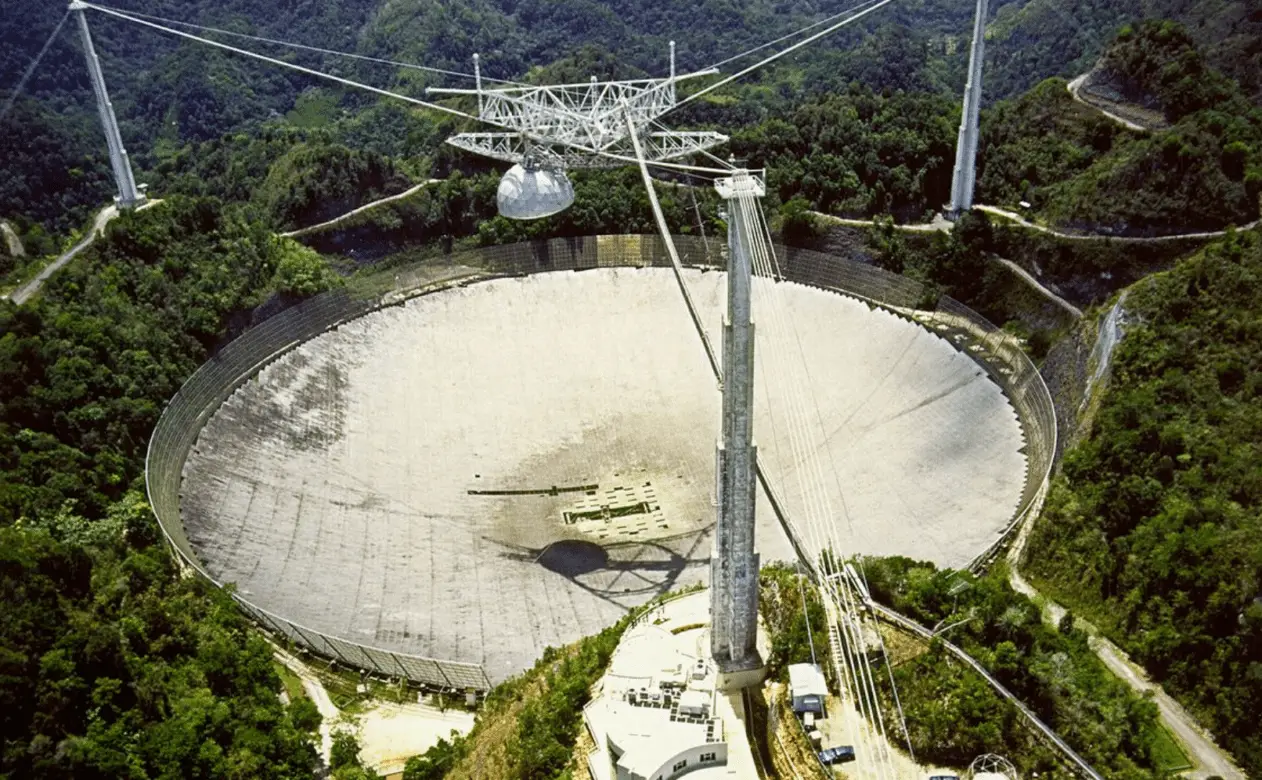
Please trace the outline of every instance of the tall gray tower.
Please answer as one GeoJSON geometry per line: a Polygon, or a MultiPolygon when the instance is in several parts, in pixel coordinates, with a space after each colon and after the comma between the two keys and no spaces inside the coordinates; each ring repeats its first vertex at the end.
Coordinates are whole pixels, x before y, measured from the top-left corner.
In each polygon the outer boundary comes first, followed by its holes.
{"type": "Polygon", "coordinates": [[[969,74],[964,96],[962,116],[958,140],[949,211],[953,216],[972,208],[976,175],[976,160],[979,136],[979,117],[982,83],[984,37],[989,0],[977,0],[977,4],[969,66],[969,74]]]}
{"type": "Polygon", "coordinates": [[[759,557],[754,550],[754,530],[756,487],[756,449],[753,443],[753,399],[754,331],[751,308],[752,251],[748,243],[752,231],[761,230],[757,225],[749,225],[739,199],[761,198],[766,192],[761,182],[746,171],[737,171],[732,177],[718,180],[715,187],[725,200],[728,214],[728,240],[727,313],[723,331],[722,437],[717,449],[718,520],[711,564],[711,656],[723,671],[742,671],[762,666],[756,647],[759,557]]]}
{"type": "Polygon", "coordinates": [[[68,7],[76,15],[83,48],[104,132],[106,137],[112,169],[119,191],[116,199],[120,207],[129,208],[142,204],[146,198],[137,188],[127,153],[123,145],[116,118],[106,87],[98,56],[95,51],[84,12],[89,7],[79,0],[74,0],[68,7]]]}

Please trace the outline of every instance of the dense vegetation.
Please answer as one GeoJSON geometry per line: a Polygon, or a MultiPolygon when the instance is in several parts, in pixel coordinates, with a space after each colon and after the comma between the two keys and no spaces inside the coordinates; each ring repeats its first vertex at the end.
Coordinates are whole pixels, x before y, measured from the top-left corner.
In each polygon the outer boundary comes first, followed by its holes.
{"type": "Polygon", "coordinates": [[[328,132],[267,128],[254,135],[240,134],[189,146],[164,160],[156,169],[156,189],[164,193],[218,197],[230,201],[251,202],[277,229],[290,229],[320,223],[372,200],[403,191],[412,183],[408,175],[389,157],[370,151],[356,151],[334,141],[328,132]]]}
{"type": "Polygon", "coordinates": [[[1036,525],[1027,566],[1053,595],[1090,617],[1203,720],[1252,774],[1262,772],[1262,744],[1253,707],[1262,699],[1262,471],[1258,467],[1262,432],[1262,239],[1256,231],[1231,237],[1135,287],[1126,300],[1129,332],[1114,354],[1111,380],[1089,438],[1065,455],[1063,477],[1056,482],[1043,520],[1036,525]]]}
{"type": "Polygon", "coordinates": [[[604,672],[631,617],[563,649],[548,648],[531,670],[495,687],[488,696],[472,731],[466,736],[453,735],[452,741],[443,740],[424,754],[408,760],[403,780],[458,780],[494,777],[506,780],[527,780],[575,776],[568,771],[573,766],[572,753],[582,727],[582,708],[590,701],[591,689],[604,672]]]}
{"type": "Polygon", "coordinates": [[[215,200],[174,198],[157,208],[119,218],[96,247],[51,281],[39,298],[20,308],[0,303],[0,687],[1,776],[310,778],[315,762],[308,714],[281,706],[269,649],[225,596],[179,574],[138,491],[145,443],[164,402],[227,333],[233,316],[262,301],[269,291],[329,280],[320,258],[299,245],[278,239],[241,210],[224,211],[215,200]]]}
{"type": "Polygon", "coordinates": [[[952,119],[953,101],[943,96],[897,92],[887,97],[873,92],[869,87],[855,85],[843,92],[807,101],[786,118],[773,118],[735,133],[731,145],[732,153],[752,166],[769,168],[768,183],[784,202],[800,195],[819,211],[850,216],[893,214],[902,221],[918,221],[949,200],[956,120],[952,119]]]}
{"type": "Polygon", "coordinates": [[[798,573],[796,568],[782,563],[772,563],[761,568],[759,575],[759,612],[766,626],[771,646],[770,657],[766,659],[769,676],[782,682],[788,682],[788,665],[802,663],[819,663],[831,678],[832,670],[827,660],[830,653],[827,632],[821,629],[828,624],[819,592],[808,579],[798,573]]]}
{"type": "MultiPolygon", "coordinates": [[[[1010,588],[1001,566],[981,579],[902,558],[865,560],[867,580],[874,598],[927,626],[952,626],[944,637],[970,654],[1099,770],[1114,778],[1158,777],[1167,738],[1158,723],[1156,705],[1133,692],[1110,672],[1088,647],[1086,635],[1065,624],[1058,629],[1042,622],[1038,605],[1010,588]]],[[[919,757],[952,765],[966,764],[976,755],[987,752],[1029,753],[1027,726],[977,676],[943,662],[947,653],[933,646],[927,654],[895,670],[911,738],[919,757]]],[[[1026,768],[1045,772],[1047,754],[1035,750],[1036,765],[1026,768]]]]}
{"type": "MultiPolygon", "coordinates": [[[[712,3],[703,9],[683,0],[655,4],[457,0],[436,5],[415,0],[346,0],[314,6],[235,0],[223,3],[119,0],[119,7],[317,46],[468,72],[472,53],[481,51],[484,74],[502,78],[633,76],[665,73],[668,40],[678,39],[680,68],[704,67],[838,10],[818,0],[786,6],[765,0],[733,6],[712,3]],[[700,12],[708,24],[692,24],[700,12]]],[[[823,106],[813,121],[842,124],[847,132],[799,139],[806,148],[821,147],[804,162],[804,194],[823,209],[917,218],[944,200],[943,170],[950,168],[954,118],[937,101],[954,104],[961,89],[972,7],[944,0],[905,0],[876,14],[722,94],[687,107],[673,121],[737,131],[793,114],[801,105],[861,84],[889,101],[823,106]],[[850,152],[851,145],[876,151],[850,152]]],[[[315,79],[92,13],[91,18],[128,147],[144,181],[164,185],[163,164],[195,145],[262,128],[326,129],[336,143],[358,152],[428,161],[452,155],[439,146],[453,122],[450,118],[389,103],[315,79]]],[[[62,231],[81,222],[109,193],[108,176],[86,77],[71,24],[55,42],[13,113],[0,123],[0,155],[15,164],[0,185],[0,216],[25,218],[62,231]]],[[[1115,1],[1069,12],[1078,22],[1071,28],[1041,0],[991,3],[995,10],[986,99],[1017,97],[1044,76],[1084,69],[1121,24],[1154,14],[1200,22],[1212,17],[1239,34],[1254,23],[1210,11],[1211,1],[1154,3],[1142,10],[1115,1]]],[[[13,43],[0,53],[0,84],[12,87],[56,23],[57,15],[35,0],[16,0],[0,22],[0,38],[13,43]]],[[[253,43],[249,46],[295,61],[418,96],[439,77],[414,70],[253,43]]],[[[1261,56],[1247,45],[1216,49],[1215,65],[1242,65],[1261,56]]],[[[328,209],[353,191],[330,187],[331,176],[305,188],[331,193],[328,209]]],[[[1197,44],[1219,43],[1197,27],[1197,44]]],[[[202,190],[198,192],[235,200],[231,191],[202,190]]],[[[798,173],[789,166],[781,176],[785,183],[798,173]]],[[[1004,179],[1015,189],[1025,176],[1004,179]]],[[[1231,67],[1237,78],[1250,68],[1231,67]]]]}
{"type": "Polygon", "coordinates": [[[139,494],[133,493],[111,507],[105,517],[89,520],[65,510],[28,523],[0,527],[0,729],[3,736],[0,777],[62,776],[80,778],[148,777],[181,778],[310,778],[317,760],[312,736],[297,709],[281,704],[269,646],[246,622],[227,595],[204,588],[198,580],[180,577],[164,545],[157,543],[149,511],[139,494]]]}
{"type": "Polygon", "coordinates": [[[1035,81],[1052,75],[1071,77],[1091,69],[1116,29],[1146,19],[1169,19],[1182,22],[1192,34],[1196,44],[1205,50],[1212,65],[1238,81],[1255,100],[1262,97],[1262,17],[1245,5],[1211,0],[1032,0],[1005,6],[996,15],[986,49],[988,72],[986,89],[1006,98],[1027,89],[1035,81]]]}
{"type": "Polygon", "coordinates": [[[1128,133],[1078,175],[1034,193],[1032,201],[1054,222],[1109,232],[1149,234],[1207,230],[1248,223],[1258,219],[1262,192],[1262,109],[1251,103],[1237,84],[1208,66],[1184,29],[1171,22],[1147,22],[1136,29],[1124,28],[1104,58],[1105,71],[1135,97],[1160,107],[1174,126],[1138,138],[1128,133]]]}
{"type": "Polygon", "coordinates": [[[164,403],[224,337],[230,317],[258,305],[273,288],[296,292],[299,285],[309,286],[310,268],[321,281],[322,260],[307,248],[273,235],[241,209],[223,211],[217,202],[176,197],[152,210],[126,215],[110,225],[107,238],[49,282],[38,300],[20,308],[7,303],[0,305],[0,499],[0,523],[57,512],[67,501],[90,518],[100,517],[138,478],[148,437],[164,403]]]}

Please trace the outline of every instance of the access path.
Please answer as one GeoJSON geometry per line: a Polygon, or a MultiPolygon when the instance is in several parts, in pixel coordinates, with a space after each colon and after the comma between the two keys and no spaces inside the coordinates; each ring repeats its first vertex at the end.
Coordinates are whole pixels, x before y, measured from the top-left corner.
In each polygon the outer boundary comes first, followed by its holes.
{"type": "MultiPolygon", "coordinates": [[[[1087,631],[1090,646],[1109,669],[1141,696],[1151,695],[1158,708],[1162,723],[1177,739],[1194,765],[1192,769],[1181,774],[1194,780],[1202,780],[1214,776],[1229,780],[1247,780],[1246,776],[1235,764],[1231,758],[1177,701],[1170,696],[1157,684],[1151,682],[1145,670],[1129,658],[1127,654],[1109,640],[1100,635],[1097,629],[1085,620],[1077,618],[1074,625],[1087,631]]],[[[1065,608],[1042,595],[1019,573],[1019,563],[1032,525],[1025,524],[1008,554],[1009,581],[1014,589],[1041,604],[1045,621],[1057,626],[1066,613],[1065,608]]]]}
{"type": "MultiPolygon", "coordinates": [[[[1011,271],[1038,293],[1066,311],[1076,319],[1082,318],[1082,311],[1047,287],[1016,263],[1004,258],[996,256],[992,259],[1011,271]]],[[[949,232],[953,224],[938,214],[930,223],[895,224],[894,228],[901,231],[918,233],[949,232]]],[[[872,220],[867,220],[844,218],[817,212],[809,212],[814,216],[828,222],[842,225],[860,227],[873,227],[876,223],[872,220]]]]}
{"type": "Polygon", "coordinates": [[[22,305],[30,298],[35,295],[49,278],[95,241],[110,221],[119,215],[117,206],[111,205],[99,211],[91,228],[80,241],[39,272],[36,276],[13,292],[10,297],[15,304],[22,305]]]}
{"type": "Polygon", "coordinates": [[[1124,118],[1082,98],[1079,93],[1092,72],[1088,71],[1069,81],[1067,88],[1074,101],[1098,111],[1106,117],[1132,131],[1143,133],[1149,132],[1149,128],[1124,118]]]}
{"type": "Polygon", "coordinates": [[[402,192],[370,202],[327,221],[279,234],[288,238],[295,238],[324,229],[334,227],[361,213],[372,210],[389,203],[407,198],[427,187],[436,184],[443,183],[443,179],[429,179],[402,192]]]}

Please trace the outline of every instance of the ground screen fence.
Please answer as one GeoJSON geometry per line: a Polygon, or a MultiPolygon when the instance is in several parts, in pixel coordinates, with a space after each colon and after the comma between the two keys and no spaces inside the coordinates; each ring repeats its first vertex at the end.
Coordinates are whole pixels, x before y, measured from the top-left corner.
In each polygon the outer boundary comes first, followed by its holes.
{"type": "MultiPolygon", "coordinates": [[[[150,440],[146,464],[147,495],[159,524],[180,559],[217,587],[222,585],[205,568],[187,539],[180,513],[180,488],[184,464],[206,422],[234,391],[266,365],[299,344],[352,319],[434,289],[485,277],[622,266],[667,267],[671,260],[659,236],[623,235],[559,239],[461,251],[449,257],[449,269],[431,263],[393,268],[357,281],[353,289],[322,294],[281,312],[245,332],[197,370],[167,405],[150,440]]],[[[969,568],[980,569],[996,557],[1017,527],[1041,508],[1056,448],[1056,422],[1051,397],[1035,367],[1012,338],[960,303],[945,297],[934,299],[925,285],[868,265],[813,251],[776,247],[782,274],[788,280],[845,293],[921,323],[973,358],[1003,390],[1018,414],[1026,442],[1027,472],[1021,499],[1011,521],[991,545],[974,559],[969,568]]],[[[479,664],[451,660],[431,659],[353,642],[291,621],[262,608],[234,593],[233,598],[258,625],[322,656],[373,673],[443,688],[486,690],[493,684],[479,664]]],[[[723,244],[692,236],[677,236],[675,242],[685,266],[721,267],[723,244]]]]}

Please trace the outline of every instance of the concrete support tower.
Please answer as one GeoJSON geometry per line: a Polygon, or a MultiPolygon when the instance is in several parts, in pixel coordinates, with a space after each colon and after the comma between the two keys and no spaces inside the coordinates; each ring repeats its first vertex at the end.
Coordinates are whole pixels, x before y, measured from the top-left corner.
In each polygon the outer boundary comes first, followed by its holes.
{"type": "Polygon", "coordinates": [[[958,139],[949,210],[952,217],[972,208],[976,174],[976,161],[979,137],[979,117],[982,83],[984,37],[989,0],[977,0],[968,78],[964,97],[962,116],[958,139]]]}
{"type": "Polygon", "coordinates": [[[116,200],[120,207],[129,208],[142,204],[146,198],[137,188],[126,150],[123,145],[116,118],[106,87],[98,56],[95,51],[84,12],[88,6],[78,0],[74,0],[68,8],[76,14],[83,48],[94,91],[103,128],[107,142],[112,170],[119,190],[116,200]]]}
{"type": "Polygon", "coordinates": [[[763,185],[747,172],[739,171],[731,177],[716,181],[717,192],[725,199],[728,216],[728,239],[727,314],[723,332],[722,438],[717,449],[718,523],[711,564],[711,652],[721,670],[735,672],[759,668],[762,663],[756,648],[759,558],[754,549],[754,520],[757,479],[753,426],[754,331],[751,301],[752,252],[748,242],[759,226],[749,224],[739,199],[761,198],[765,192],[763,185]]]}

